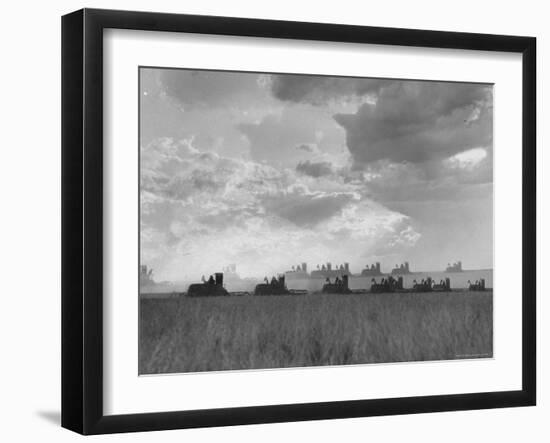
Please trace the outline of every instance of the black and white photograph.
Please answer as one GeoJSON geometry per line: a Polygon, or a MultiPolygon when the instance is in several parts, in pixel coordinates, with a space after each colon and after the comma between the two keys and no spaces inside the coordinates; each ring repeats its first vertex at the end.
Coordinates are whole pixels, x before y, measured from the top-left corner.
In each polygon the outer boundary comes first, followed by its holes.
{"type": "Polygon", "coordinates": [[[550,442],[550,384],[543,381],[550,368],[550,322],[546,320],[550,282],[544,271],[550,267],[550,146],[550,88],[542,84],[550,77],[550,28],[544,2],[529,0],[513,4],[469,0],[445,4],[432,0],[377,2],[222,1],[183,2],[134,0],[32,1],[3,4],[2,136],[2,307],[1,442],[73,443],[91,435],[94,443],[141,442],[260,443],[334,443],[347,438],[387,443],[550,442]]]}
{"type": "Polygon", "coordinates": [[[285,368],[493,358],[493,84],[415,80],[411,79],[365,78],[278,73],[219,71],[141,66],[139,70],[139,374],[285,368]]]}

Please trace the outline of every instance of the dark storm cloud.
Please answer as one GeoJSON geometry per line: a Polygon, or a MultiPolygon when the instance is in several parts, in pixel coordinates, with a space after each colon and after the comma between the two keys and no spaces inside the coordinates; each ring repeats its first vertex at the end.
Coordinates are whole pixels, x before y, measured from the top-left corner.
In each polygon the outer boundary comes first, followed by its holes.
{"type": "Polygon", "coordinates": [[[338,114],[333,117],[346,131],[347,144],[356,168],[384,159],[396,162],[420,163],[436,159],[442,159],[472,148],[482,146],[492,146],[492,90],[491,86],[468,84],[432,82],[401,81],[381,88],[375,104],[364,103],[355,114],[338,114]]]}
{"type": "Polygon", "coordinates": [[[332,175],[333,171],[331,163],[327,162],[313,162],[306,160],[297,164],[296,169],[297,172],[316,178],[323,176],[332,175]]]}
{"type": "Polygon", "coordinates": [[[298,226],[305,227],[312,227],[340,213],[343,208],[354,199],[354,195],[350,193],[318,193],[310,194],[298,190],[288,193],[283,193],[271,196],[265,196],[262,203],[268,214],[272,214],[287,220],[298,226]]]}
{"type": "Polygon", "coordinates": [[[379,79],[369,79],[342,77],[330,77],[306,75],[272,75],[271,88],[273,95],[280,100],[295,102],[301,102],[319,105],[331,100],[339,100],[354,96],[360,96],[368,94],[377,93],[382,87],[391,83],[391,81],[379,79]]]}
{"type": "MultiPolygon", "coordinates": [[[[365,194],[379,201],[383,201],[386,206],[394,210],[404,210],[400,205],[403,201],[415,205],[421,202],[441,202],[445,201],[451,204],[461,201],[490,198],[492,190],[492,162],[486,158],[470,169],[456,169],[435,161],[422,164],[381,162],[375,165],[369,165],[365,187],[365,194]]],[[[411,215],[406,209],[403,213],[407,215],[411,215]]]]}

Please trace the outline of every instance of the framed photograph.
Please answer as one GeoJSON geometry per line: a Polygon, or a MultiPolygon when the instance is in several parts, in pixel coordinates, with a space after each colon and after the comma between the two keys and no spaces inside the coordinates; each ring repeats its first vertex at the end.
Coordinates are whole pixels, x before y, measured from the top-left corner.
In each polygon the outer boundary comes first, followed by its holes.
{"type": "Polygon", "coordinates": [[[236,18],[83,9],[62,17],[62,426],[83,434],[93,434],[536,405],[536,397],[536,135],[536,42],[535,38],[236,18]]]}

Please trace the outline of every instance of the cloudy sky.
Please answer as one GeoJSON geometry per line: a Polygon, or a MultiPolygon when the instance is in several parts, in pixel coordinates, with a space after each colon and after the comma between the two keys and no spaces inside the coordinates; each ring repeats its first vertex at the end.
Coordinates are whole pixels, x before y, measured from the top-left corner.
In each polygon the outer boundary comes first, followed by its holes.
{"type": "Polygon", "coordinates": [[[236,262],[240,276],[261,276],[281,272],[304,260],[310,264],[350,262],[352,272],[359,272],[365,264],[380,261],[385,271],[407,259],[413,270],[442,270],[448,262],[462,260],[465,268],[492,268],[492,180],[493,146],[492,85],[334,77],[142,68],[140,72],[141,238],[141,262],[154,268],[157,280],[196,279],[236,262]]]}

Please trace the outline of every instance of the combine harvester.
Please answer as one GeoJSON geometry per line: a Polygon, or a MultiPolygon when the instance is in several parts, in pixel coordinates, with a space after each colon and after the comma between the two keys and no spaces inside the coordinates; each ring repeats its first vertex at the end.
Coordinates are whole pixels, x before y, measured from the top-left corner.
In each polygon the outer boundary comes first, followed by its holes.
{"type": "Polygon", "coordinates": [[[400,276],[396,279],[390,275],[389,277],[380,279],[382,280],[378,284],[374,278],[372,278],[371,282],[370,293],[382,293],[401,292],[405,291],[403,288],[403,277],[400,276]]]}
{"type": "Polygon", "coordinates": [[[228,296],[229,292],[224,288],[223,283],[223,273],[215,273],[215,279],[211,276],[209,280],[206,280],[201,283],[191,284],[188,288],[186,295],[190,297],[200,297],[223,296],[228,296]]]}
{"type": "Polygon", "coordinates": [[[304,295],[309,292],[305,290],[289,290],[286,285],[285,280],[285,275],[279,275],[278,279],[272,278],[271,282],[267,282],[267,277],[266,279],[266,283],[256,285],[254,292],[254,295],[258,296],[281,295],[304,295]]]}
{"type": "Polygon", "coordinates": [[[191,284],[185,294],[189,297],[202,297],[225,296],[234,296],[249,295],[249,292],[228,292],[225,288],[223,282],[224,273],[216,273],[207,280],[203,279],[202,283],[191,284]]]}
{"type": "Polygon", "coordinates": [[[341,278],[337,276],[334,282],[335,283],[331,283],[327,277],[327,283],[323,284],[322,293],[348,294],[353,292],[349,288],[349,279],[348,275],[344,275],[341,278]]]}
{"type": "MultiPolygon", "coordinates": [[[[378,282],[372,277],[370,289],[350,290],[349,285],[349,276],[345,274],[331,282],[329,278],[322,288],[321,293],[330,294],[367,294],[396,293],[443,292],[451,292],[450,278],[446,278],[437,284],[429,277],[418,283],[415,279],[411,288],[404,288],[402,275],[396,278],[390,275],[383,278],[378,282]]],[[[191,297],[234,296],[252,295],[250,292],[228,292],[225,288],[223,282],[224,273],[216,273],[207,280],[203,278],[203,282],[189,285],[186,296],[191,297]]],[[[270,282],[265,278],[265,283],[256,284],[253,295],[260,296],[285,295],[304,295],[309,294],[307,290],[288,289],[285,280],[285,275],[281,274],[277,278],[273,277],[270,282]]],[[[468,282],[470,291],[485,291],[485,279],[480,279],[474,283],[468,282]]]]}
{"type": "Polygon", "coordinates": [[[403,288],[403,277],[399,277],[396,279],[391,276],[387,278],[383,278],[378,284],[374,278],[371,281],[370,293],[392,293],[396,292],[400,293],[423,292],[450,292],[451,288],[450,279],[441,280],[439,284],[437,284],[429,277],[425,280],[418,282],[414,280],[412,288],[403,288]]]}
{"type": "Polygon", "coordinates": [[[482,279],[476,281],[475,283],[471,283],[469,279],[468,281],[469,289],[471,291],[484,291],[486,290],[485,285],[485,280],[484,278],[480,278],[482,279]]]}
{"type": "Polygon", "coordinates": [[[451,292],[450,278],[446,278],[445,281],[441,280],[439,284],[435,284],[435,282],[429,277],[425,280],[423,280],[419,283],[414,280],[412,291],[417,292],[451,292]]]}

